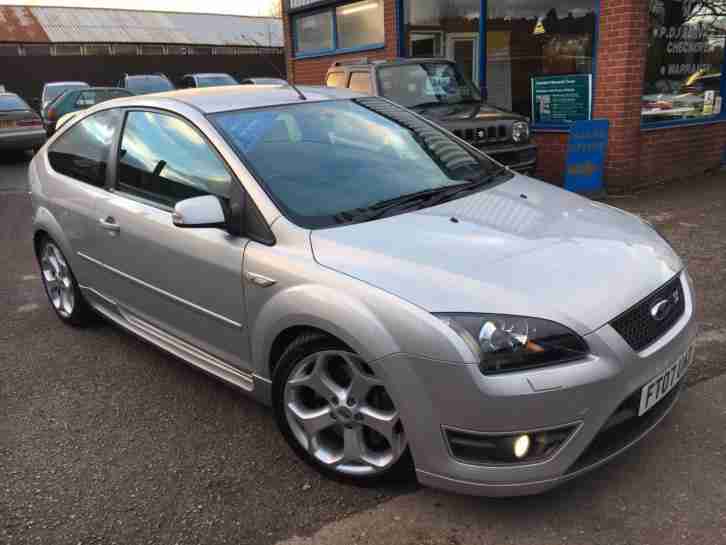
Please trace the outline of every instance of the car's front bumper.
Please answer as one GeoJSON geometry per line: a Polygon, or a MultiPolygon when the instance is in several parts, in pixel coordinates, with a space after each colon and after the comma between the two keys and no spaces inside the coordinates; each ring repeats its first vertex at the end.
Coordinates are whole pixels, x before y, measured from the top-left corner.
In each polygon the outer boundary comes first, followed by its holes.
{"type": "Polygon", "coordinates": [[[607,436],[599,435],[621,404],[690,349],[696,330],[691,289],[683,273],[681,278],[685,295],[685,312],[677,323],[655,343],[640,353],[635,353],[609,324],[585,337],[592,354],[582,361],[524,372],[484,376],[476,365],[457,364],[428,360],[404,354],[397,354],[374,363],[375,371],[384,376],[392,396],[400,411],[420,482],[435,487],[468,494],[491,496],[527,495],[545,491],[604,463],[636,443],[662,419],[674,404],[681,385],[638,420],[631,420],[631,429],[620,432],[615,426],[607,436]],[[465,463],[454,458],[447,442],[445,430],[451,428],[477,433],[514,433],[568,426],[575,426],[575,432],[553,456],[540,462],[503,465],[465,463]],[[600,445],[601,441],[611,436],[615,436],[610,445],[600,445]]]}
{"type": "Polygon", "coordinates": [[[23,150],[41,147],[45,143],[47,136],[44,128],[37,129],[19,130],[0,134],[0,149],[7,150],[23,150]]]}

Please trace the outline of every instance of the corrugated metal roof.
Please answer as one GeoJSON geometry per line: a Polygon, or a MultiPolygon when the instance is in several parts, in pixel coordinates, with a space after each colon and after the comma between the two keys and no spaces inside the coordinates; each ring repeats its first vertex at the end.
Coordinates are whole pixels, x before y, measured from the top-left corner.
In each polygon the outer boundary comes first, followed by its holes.
{"type": "Polygon", "coordinates": [[[226,45],[258,45],[242,36],[251,38],[263,46],[280,47],[284,45],[282,23],[279,19],[260,17],[246,17],[225,15],[153,12],[103,9],[44,7],[26,7],[0,6],[0,42],[41,42],[62,43],[66,42],[143,43],[226,45]]]}

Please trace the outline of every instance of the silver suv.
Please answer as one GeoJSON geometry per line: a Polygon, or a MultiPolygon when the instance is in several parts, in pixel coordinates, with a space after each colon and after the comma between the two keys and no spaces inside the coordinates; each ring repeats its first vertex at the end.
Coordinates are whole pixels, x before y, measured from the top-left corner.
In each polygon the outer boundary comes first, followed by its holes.
{"type": "Polygon", "coordinates": [[[280,430],[296,453],[323,473],[362,483],[415,472],[421,483],[471,494],[508,495],[537,493],[590,470],[636,443],[673,408],[691,358],[695,332],[693,287],[680,259],[663,238],[639,218],[510,171],[413,112],[382,99],[334,89],[242,86],[192,90],[118,100],[89,109],[61,128],[29,165],[35,249],[50,303],[62,321],[79,327],[99,315],[272,406],[280,430]]]}

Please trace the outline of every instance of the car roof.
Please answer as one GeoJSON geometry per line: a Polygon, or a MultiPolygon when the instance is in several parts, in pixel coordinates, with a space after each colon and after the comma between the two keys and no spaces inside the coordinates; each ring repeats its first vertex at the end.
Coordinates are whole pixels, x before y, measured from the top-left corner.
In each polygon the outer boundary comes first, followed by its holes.
{"type": "Polygon", "coordinates": [[[115,99],[114,104],[118,106],[140,106],[153,107],[157,105],[167,107],[169,99],[195,108],[206,114],[245,109],[309,102],[316,102],[363,97],[367,95],[343,89],[313,86],[298,86],[308,101],[303,101],[298,95],[293,88],[288,85],[256,85],[254,86],[230,86],[188,89],[171,91],[127,98],[115,99]]]}
{"type": "Polygon", "coordinates": [[[232,77],[227,73],[192,73],[190,74],[186,74],[184,77],[190,76],[203,77],[228,76],[232,77]]]}
{"type": "Polygon", "coordinates": [[[86,82],[78,81],[61,81],[59,82],[53,82],[47,83],[43,86],[45,87],[64,86],[73,85],[83,85],[87,86],[90,85],[86,82]]]}
{"type": "Polygon", "coordinates": [[[342,70],[354,68],[358,70],[364,68],[374,68],[401,65],[407,65],[433,62],[440,63],[454,63],[450,59],[439,57],[415,57],[413,58],[396,58],[388,60],[378,60],[370,61],[366,59],[362,59],[358,62],[354,59],[347,61],[337,61],[341,64],[334,63],[330,66],[329,71],[342,70]]]}

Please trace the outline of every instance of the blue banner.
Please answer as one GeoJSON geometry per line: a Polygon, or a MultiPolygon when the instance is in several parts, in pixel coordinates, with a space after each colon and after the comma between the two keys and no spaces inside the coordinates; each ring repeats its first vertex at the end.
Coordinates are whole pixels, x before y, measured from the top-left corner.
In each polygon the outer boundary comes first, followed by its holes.
{"type": "Polygon", "coordinates": [[[608,120],[577,121],[571,128],[566,161],[565,180],[565,189],[575,192],[596,192],[603,189],[603,173],[608,141],[609,124],[608,120]]]}

